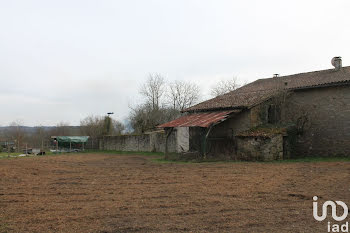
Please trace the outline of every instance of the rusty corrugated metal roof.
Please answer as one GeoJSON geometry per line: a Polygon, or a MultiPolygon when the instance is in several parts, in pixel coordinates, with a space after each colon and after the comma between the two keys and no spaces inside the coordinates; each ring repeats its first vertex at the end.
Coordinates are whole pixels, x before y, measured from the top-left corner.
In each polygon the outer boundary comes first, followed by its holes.
{"type": "Polygon", "coordinates": [[[232,110],[230,111],[224,111],[210,112],[196,113],[184,116],[164,124],[157,126],[158,128],[177,127],[208,127],[213,124],[222,121],[226,120],[226,119],[230,114],[235,112],[236,113],[240,112],[242,110],[232,110]]]}

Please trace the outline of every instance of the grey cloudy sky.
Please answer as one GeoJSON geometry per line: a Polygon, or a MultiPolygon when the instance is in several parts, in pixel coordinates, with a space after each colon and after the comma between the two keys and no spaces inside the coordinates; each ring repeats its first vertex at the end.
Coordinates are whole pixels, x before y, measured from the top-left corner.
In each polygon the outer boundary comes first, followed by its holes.
{"type": "Polygon", "coordinates": [[[273,73],[288,74],[331,68],[330,61],[333,56],[342,56],[344,65],[350,65],[350,0],[298,0],[288,1],[266,0],[262,1],[246,0],[102,0],[95,1],[81,0],[0,0],[0,125],[6,125],[15,120],[20,120],[26,125],[55,125],[62,120],[76,126],[86,115],[101,115],[111,111],[115,112],[115,118],[124,119],[128,114],[128,105],[137,103],[142,100],[138,95],[138,89],[150,72],[158,72],[164,74],[168,80],[191,80],[201,86],[204,97],[208,96],[210,86],[220,79],[235,76],[240,80],[253,81],[259,78],[271,77],[273,73]]]}

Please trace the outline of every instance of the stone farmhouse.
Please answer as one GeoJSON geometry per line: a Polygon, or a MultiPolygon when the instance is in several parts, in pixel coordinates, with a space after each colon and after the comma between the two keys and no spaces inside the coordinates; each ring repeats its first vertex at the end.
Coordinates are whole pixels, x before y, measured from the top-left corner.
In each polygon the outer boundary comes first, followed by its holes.
{"type": "Polygon", "coordinates": [[[342,67],[341,57],[332,58],[333,69],[322,70],[285,76],[274,75],[272,78],[260,79],[228,93],[203,102],[184,110],[184,115],[176,120],[160,125],[166,132],[165,148],[167,152],[167,138],[175,134],[177,145],[177,152],[190,153],[198,153],[204,156],[221,156],[232,159],[255,160],[269,160],[310,156],[350,156],[350,67],[342,67]]]}

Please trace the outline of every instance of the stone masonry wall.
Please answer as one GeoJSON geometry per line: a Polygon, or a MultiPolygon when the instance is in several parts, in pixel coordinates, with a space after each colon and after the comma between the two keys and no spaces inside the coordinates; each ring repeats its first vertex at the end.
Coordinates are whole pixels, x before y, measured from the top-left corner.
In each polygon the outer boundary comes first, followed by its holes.
{"type": "Polygon", "coordinates": [[[102,144],[103,150],[107,150],[128,151],[151,151],[150,148],[150,139],[149,135],[143,134],[145,135],[131,135],[109,136],[105,136],[100,140],[102,140],[102,144]]]}
{"type": "Polygon", "coordinates": [[[236,137],[237,143],[237,160],[262,161],[267,161],[283,159],[283,137],[281,134],[277,134],[270,137],[250,136],[242,137],[236,137]]]}
{"type": "MultiPolygon", "coordinates": [[[[131,135],[109,136],[105,136],[99,140],[99,149],[102,150],[130,151],[142,151],[149,152],[147,151],[158,152],[165,152],[165,133],[151,133],[153,134],[131,135]]],[[[169,136],[168,143],[168,152],[175,152],[176,146],[175,133],[173,133],[169,136]]]]}
{"type": "Polygon", "coordinates": [[[211,133],[210,132],[210,137],[226,137],[231,138],[238,133],[250,129],[251,125],[250,124],[250,114],[249,110],[245,110],[242,112],[238,113],[238,114],[214,127],[211,133]]]}
{"type": "MultiPolygon", "coordinates": [[[[154,134],[149,134],[150,136],[150,150],[154,152],[165,152],[165,133],[152,133],[154,134]]],[[[176,132],[172,132],[174,133],[171,133],[168,139],[168,152],[176,152],[176,132]]]]}
{"type": "Polygon", "coordinates": [[[90,138],[88,140],[84,146],[85,149],[98,149],[99,147],[99,139],[97,138],[88,137],[90,138]]]}
{"type": "Polygon", "coordinates": [[[298,133],[295,148],[296,156],[350,156],[350,85],[346,86],[342,86],[318,88],[296,91],[290,94],[286,100],[285,106],[282,111],[282,118],[285,123],[292,123],[296,125],[298,129],[298,133]]]}
{"type": "Polygon", "coordinates": [[[250,109],[250,123],[251,127],[255,127],[260,125],[268,123],[267,122],[267,109],[265,101],[264,103],[257,105],[250,109]]]}

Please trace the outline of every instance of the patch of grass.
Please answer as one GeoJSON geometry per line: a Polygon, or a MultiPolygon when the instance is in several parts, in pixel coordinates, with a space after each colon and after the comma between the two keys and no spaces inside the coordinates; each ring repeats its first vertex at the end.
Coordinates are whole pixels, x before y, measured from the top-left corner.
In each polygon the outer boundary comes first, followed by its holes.
{"type": "Polygon", "coordinates": [[[185,161],[173,160],[165,159],[164,156],[160,157],[151,159],[152,162],[159,163],[182,163],[180,164],[188,163],[192,163],[189,161],[185,161]]]}
{"type": "Polygon", "coordinates": [[[155,158],[151,159],[152,162],[159,163],[173,163],[186,164],[193,163],[197,163],[199,162],[187,161],[182,161],[168,160],[163,157],[159,158],[155,158]]]}
{"type": "Polygon", "coordinates": [[[13,153],[1,152],[0,155],[0,159],[5,158],[11,158],[8,156],[13,156],[11,157],[16,156],[17,156],[21,154],[22,153],[13,153]]]}
{"type": "Polygon", "coordinates": [[[162,163],[217,163],[308,163],[315,162],[313,163],[324,162],[350,162],[350,157],[308,157],[292,159],[279,160],[267,161],[251,161],[237,160],[229,159],[211,158],[207,158],[187,159],[182,156],[180,156],[176,154],[170,154],[166,160],[164,156],[157,158],[152,159],[153,162],[162,163]]]}
{"type": "Polygon", "coordinates": [[[87,150],[78,153],[95,153],[110,154],[127,155],[135,155],[152,156],[162,156],[165,154],[162,152],[147,152],[129,151],[125,151],[107,150],[87,150]]]}
{"type": "Polygon", "coordinates": [[[10,153],[10,157],[8,157],[8,153],[4,152],[0,153],[0,159],[11,159],[48,156],[70,155],[81,154],[87,154],[91,153],[102,154],[130,155],[152,156],[156,158],[151,159],[152,162],[161,163],[178,163],[182,164],[199,163],[292,163],[329,162],[350,162],[350,157],[309,157],[290,159],[283,160],[265,161],[245,161],[229,159],[211,157],[206,159],[194,156],[190,156],[173,153],[169,153],[166,160],[163,152],[146,152],[128,151],[106,150],[86,150],[81,152],[65,153],[58,153],[47,151],[45,155],[37,155],[39,156],[30,155],[23,157],[17,157],[22,153],[10,153]]]}
{"type": "Polygon", "coordinates": [[[267,161],[247,161],[237,160],[218,158],[213,157],[204,159],[205,158],[197,158],[193,156],[188,156],[175,153],[169,153],[166,160],[163,152],[141,152],[127,151],[105,150],[87,150],[82,153],[103,153],[107,154],[130,155],[157,156],[151,159],[152,162],[161,163],[178,163],[182,164],[199,163],[285,163],[320,162],[350,162],[350,157],[308,157],[302,158],[281,160],[267,161]]]}
{"type": "Polygon", "coordinates": [[[188,163],[197,163],[195,164],[202,163],[238,163],[243,162],[245,161],[231,160],[233,159],[217,158],[213,157],[205,158],[200,157],[199,154],[194,154],[196,153],[190,154],[183,154],[173,153],[169,153],[166,160],[165,155],[161,156],[162,157],[152,159],[153,162],[162,163],[179,163],[183,164],[188,163]]]}
{"type": "Polygon", "coordinates": [[[9,231],[10,229],[7,223],[6,223],[3,221],[5,220],[0,218],[0,232],[1,232],[5,233],[9,231]]]}
{"type": "MultiPolygon", "coordinates": [[[[4,152],[0,153],[0,159],[9,159],[26,158],[39,157],[46,156],[61,155],[50,151],[46,151],[45,155],[39,155],[29,154],[26,156],[22,156],[20,157],[18,156],[24,153],[11,153],[9,154],[4,152]]],[[[62,154],[64,154],[63,152],[62,154]]]]}
{"type": "Polygon", "coordinates": [[[292,159],[280,160],[272,161],[270,162],[277,163],[297,163],[304,162],[302,163],[309,162],[350,162],[350,157],[306,157],[304,158],[300,158],[292,159]]]}
{"type": "Polygon", "coordinates": [[[154,156],[159,158],[164,157],[164,153],[162,152],[146,152],[126,151],[106,150],[84,150],[86,151],[68,153],[68,152],[57,153],[49,151],[48,152],[47,150],[45,155],[40,155],[34,156],[36,155],[31,155],[20,157],[17,156],[23,153],[11,153],[9,158],[8,153],[0,153],[0,159],[10,159],[31,158],[37,158],[45,156],[54,156],[65,155],[86,154],[92,153],[101,154],[107,154],[128,155],[133,155],[150,156],[154,156]]]}

